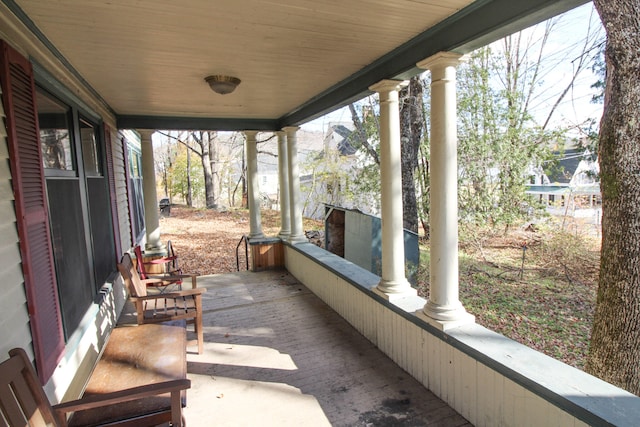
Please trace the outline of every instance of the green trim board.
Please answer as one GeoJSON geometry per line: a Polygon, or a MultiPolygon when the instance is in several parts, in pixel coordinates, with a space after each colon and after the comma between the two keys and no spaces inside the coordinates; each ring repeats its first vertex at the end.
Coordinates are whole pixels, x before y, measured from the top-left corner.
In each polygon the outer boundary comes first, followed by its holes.
{"type": "Polygon", "coordinates": [[[371,93],[368,88],[372,85],[384,79],[406,79],[424,71],[416,67],[416,63],[442,51],[453,51],[464,54],[501,38],[506,35],[528,27],[588,2],[587,0],[479,0],[410,40],[319,95],[313,98],[279,119],[279,127],[296,126],[335,110],[371,93]]]}
{"type": "Polygon", "coordinates": [[[117,115],[117,125],[119,129],[152,129],[175,130],[204,130],[237,131],[249,130],[262,131],[275,131],[279,130],[277,120],[267,119],[223,118],[183,117],[178,117],[131,115],[117,115]]]}
{"type": "MultiPolygon", "coordinates": [[[[422,72],[414,64],[441,51],[453,51],[465,53],[496,40],[505,35],[527,27],[586,3],[588,0],[478,0],[440,23],[418,35],[320,94],[308,100],[279,118],[256,119],[246,118],[227,119],[223,118],[173,117],[123,115],[118,117],[119,128],[160,129],[254,130],[276,131],[288,126],[297,126],[335,110],[370,93],[369,86],[384,79],[405,79],[422,72]]],[[[97,91],[92,87],[18,5],[15,0],[1,0],[9,9],[45,46],[81,84],[108,108],[113,111],[97,91]]]]}

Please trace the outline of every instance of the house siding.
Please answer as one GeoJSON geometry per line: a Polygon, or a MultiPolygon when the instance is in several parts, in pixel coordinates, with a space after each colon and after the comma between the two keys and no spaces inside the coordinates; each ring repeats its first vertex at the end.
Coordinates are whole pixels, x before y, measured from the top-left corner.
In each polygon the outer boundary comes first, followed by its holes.
{"type": "MultiPolygon", "coordinates": [[[[4,296],[0,300],[0,341],[0,354],[6,355],[11,348],[22,347],[33,357],[29,321],[19,247],[19,243],[14,205],[14,201],[9,164],[9,156],[5,116],[3,103],[0,101],[0,157],[2,161],[0,168],[0,254],[3,261],[0,265],[0,273],[4,279],[0,283],[0,293],[4,296]]],[[[0,87],[0,97],[2,94],[2,87],[0,87]]]]}
{"type": "MultiPolygon", "coordinates": [[[[18,234],[18,225],[14,204],[14,196],[12,184],[4,106],[0,101],[0,186],[0,255],[3,261],[0,265],[0,273],[4,279],[0,283],[0,290],[3,296],[0,300],[0,360],[6,359],[8,350],[16,347],[25,348],[33,363],[35,358],[27,305],[27,301],[18,234]]],[[[114,272],[101,287],[97,300],[85,312],[78,327],[67,339],[60,359],[44,387],[50,402],[55,403],[79,396],[126,301],[125,287],[120,276],[114,272]]],[[[52,65],[54,58],[43,56],[44,51],[31,40],[27,40],[23,34],[13,33],[9,38],[0,28],[0,37],[25,56],[37,61],[45,72],[44,82],[66,91],[103,121],[105,127],[109,129],[114,168],[118,218],[121,234],[117,236],[125,252],[131,245],[129,220],[122,142],[119,132],[115,128],[115,118],[101,102],[78,88],[73,76],[61,73],[59,68],[52,65]]],[[[7,16],[0,16],[0,25],[3,29],[7,16]]]]}
{"type": "Polygon", "coordinates": [[[131,228],[128,204],[128,194],[125,170],[126,165],[124,152],[126,141],[125,143],[123,132],[111,130],[113,163],[115,176],[117,206],[121,245],[122,250],[125,252],[134,246],[130,232],[131,228]]]}

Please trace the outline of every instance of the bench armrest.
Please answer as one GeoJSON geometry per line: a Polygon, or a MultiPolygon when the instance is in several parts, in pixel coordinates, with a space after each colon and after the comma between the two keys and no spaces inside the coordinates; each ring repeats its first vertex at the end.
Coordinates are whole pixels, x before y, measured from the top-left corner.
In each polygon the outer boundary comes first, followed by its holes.
{"type": "Polygon", "coordinates": [[[177,379],[158,383],[139,386],[114,392],[84,397],[80,399],[62,403],[57,405],[53,405],[53,409],[58,413],[65,413],[97,408],[120,403],[132,400],[140,399],[161,394],[177,392],[191,388],[191,383],[189,379],[177,379]]]}

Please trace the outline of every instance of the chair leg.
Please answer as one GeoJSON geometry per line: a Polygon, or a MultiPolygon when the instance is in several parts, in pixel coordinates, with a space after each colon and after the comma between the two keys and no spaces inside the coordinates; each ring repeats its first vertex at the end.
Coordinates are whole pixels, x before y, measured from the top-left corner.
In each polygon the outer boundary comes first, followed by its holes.
{"type": "Polygon", "coordinates": [[[181,395],[180,391],[171,393],[171,409],[172,427],[184,427],[185,424],[183,422],[184,419],[182,411],[182,402],[181,395]]]}
{"type": "Polygon", "coordinates": [[[198,354],[202,354],[203,352],[203,333],[202,316],[201,311],[199,311],[196,317],[194,325],[195,331],[197,336],[198,348],[198,354]]]}

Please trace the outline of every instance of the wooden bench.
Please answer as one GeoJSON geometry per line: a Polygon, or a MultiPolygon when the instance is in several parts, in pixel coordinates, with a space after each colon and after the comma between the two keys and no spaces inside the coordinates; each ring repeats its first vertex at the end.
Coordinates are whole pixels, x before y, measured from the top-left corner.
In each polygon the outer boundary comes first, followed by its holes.
{"type": "MultiPolygon", "coordinates": [[[[133,387],[186,378],[186,324],[182,321],[169,324],[148,324],[118,327],[113,330],[102,355],[89,381],[84,394],[84,398],[133,387]]],[[[69,426],[82,426],[100,424],[113,420],[128,419],[145,414],[144,425],[154,425],[171,422],[172,404],[181,408],[186,405],[186,390],[182,390],[180,402],[172,402],[168,394],[149,397],[142,400],[122,403],[108,407],[78,412],[70,420],[69,426]]],[[[134,421],[132,425],[141,425],[134,421]]]]}

